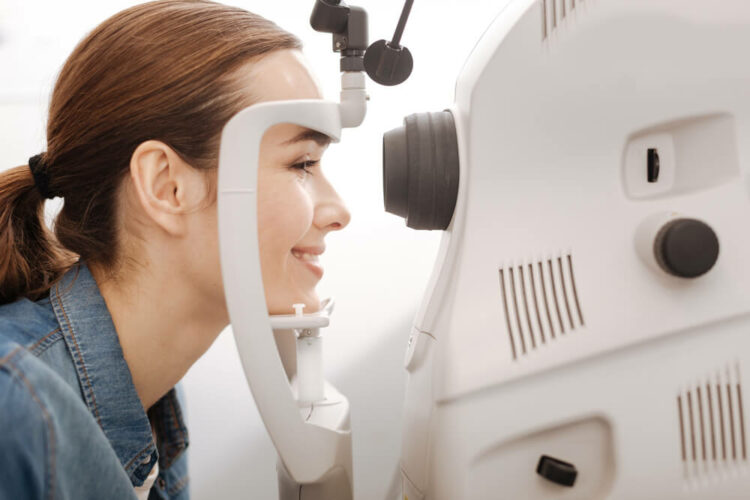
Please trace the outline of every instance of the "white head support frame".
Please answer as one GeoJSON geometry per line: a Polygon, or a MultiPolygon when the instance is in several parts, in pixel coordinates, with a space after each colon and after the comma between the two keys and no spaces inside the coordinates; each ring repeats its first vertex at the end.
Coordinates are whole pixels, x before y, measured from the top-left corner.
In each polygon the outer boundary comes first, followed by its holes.
{"type": "Polygon", "coordinates": [[[358,126],[363,119],[365,110],[364,76],[360,74],[345,74],[341,103],[318,100],[297,100],[260,103],[242,110],[227,123],[222,134],[218,178],[218,208],[221,267],[228,310],[244,371],[262,419],[282,462],[293,479],[299,483],[313,483],[338,466],[345,468],[351,485],[351,432],[344,432],[305,423],[294,398],[275,343],[264,294],[259,255],[257,227],[257,175],[261,140],[268,129],[274,125],[285,123],[300,125],[326,134],[336,143],[340,138],[342,126],[358,126]],[[354,83],[360,88],[348,89],[347,83],[354,83]]]}

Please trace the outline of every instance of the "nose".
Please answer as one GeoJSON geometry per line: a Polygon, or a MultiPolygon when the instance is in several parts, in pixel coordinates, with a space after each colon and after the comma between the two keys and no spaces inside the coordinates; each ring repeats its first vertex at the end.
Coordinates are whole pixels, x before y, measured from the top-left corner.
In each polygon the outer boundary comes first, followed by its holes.
{"type": "Polygon", "coordinates": [[[328,180],[322,176],[317,177],[319,181],[316,190],[317,197],[313,219],[313,224],[320,229],[326,232],[340,230],[347,226],[350,222],[351,216],[343,201],[328,180]]]}

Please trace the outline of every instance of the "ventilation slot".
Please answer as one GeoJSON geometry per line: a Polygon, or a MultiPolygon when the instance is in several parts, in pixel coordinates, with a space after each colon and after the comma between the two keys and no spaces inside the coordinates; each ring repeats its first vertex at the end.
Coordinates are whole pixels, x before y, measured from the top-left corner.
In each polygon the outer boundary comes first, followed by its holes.
{"type": "Polygon", "coordinates": [[[683,462],[685,476],[688,480],[701,476],[716,473],[728,467],[748,464],[745,417],[739,363],[729,366],[692,385],[686,387],[677,394],[677,404],[680,441],[680,455],[683,462]]]}
{"type": "Polygon", "coordinates": [[[577,291],[572,258],[569,253],[557,257],[503,267],[499,271],[501,294],[505,316],[507,333],[513,359],[515,360],[585,325],[577,291]]]}
{"type": "Polygon", "coordinates": [[[574,10],[584,2],[584,0],[541,0],[542,5],[542,37],[545,41],[551,34],[563,21],[567,17],[571,15],[574,10]]]}

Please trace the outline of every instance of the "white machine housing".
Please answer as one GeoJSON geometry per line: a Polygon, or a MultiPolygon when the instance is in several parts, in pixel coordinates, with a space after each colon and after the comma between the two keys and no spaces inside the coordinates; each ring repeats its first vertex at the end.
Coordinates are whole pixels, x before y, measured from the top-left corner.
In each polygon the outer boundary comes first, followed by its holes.
{"type": "Polygon", "coordinates": [[[454,113],[460,156],[460,185],[454,217],[441,242],[437,263],[413,327],[406,358],[408,374],[401,467],[405,500],[512,499],[725,499],[750,497],[746,406],[750,355],[750,177],[750,3],[745,0],[514,0],[494,21],[472,53],[457,82],[454,113]],[[655,264],[653,250],[654,227],[678,216],[702,220],[714,230],[720,242],[719,260],[707,274],[691,279],[670,276],[655,264]],[[535,472],[542,454],[574,464],[579,474],[572,488],[555,484],[535,472]],[[647,149],[662,153],[659,181],[646,181],[647,149]]]}

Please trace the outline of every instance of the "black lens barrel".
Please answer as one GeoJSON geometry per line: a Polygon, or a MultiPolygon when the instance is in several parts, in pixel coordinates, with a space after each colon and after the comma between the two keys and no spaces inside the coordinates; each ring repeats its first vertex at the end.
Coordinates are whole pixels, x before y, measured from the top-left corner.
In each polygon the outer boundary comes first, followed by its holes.
{"type": "Polygon", "coordinates": [[[405,118],[403,127],[399,127],[384,134],[383,143],[383,186],[386,211],[405,218],[407,226],[415,229],[446,230],[452,219],[457,199],[459,178],[459,160],[456,128],[452,114],[448,111],[437,112],[413,114],[405,118]]]}

